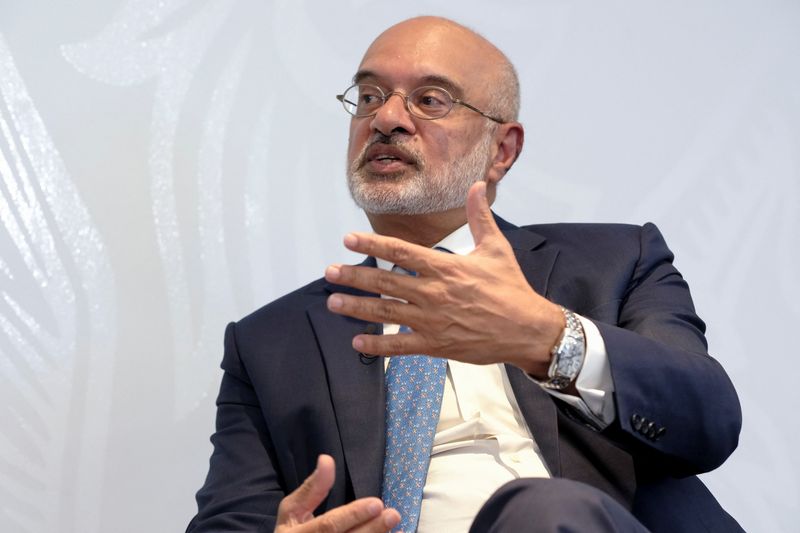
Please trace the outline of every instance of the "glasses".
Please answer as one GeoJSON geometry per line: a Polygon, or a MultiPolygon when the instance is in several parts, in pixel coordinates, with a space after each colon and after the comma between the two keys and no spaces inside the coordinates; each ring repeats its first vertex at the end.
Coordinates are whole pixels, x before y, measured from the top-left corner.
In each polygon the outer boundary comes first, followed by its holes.
{"type": "Polygon", "coordinates": [[[504,120],[487,114],[475,107],[459,99],[455,98],[443,88],[434,86],[424,86],[416,88],[407,95],[397,91],[385,93],[380,87],[366,84],[355,84],[336,97],[342,103],[345,110],[352,115],[360,118],[375,115],[380,107],[384,105],[393,94],[404,98],[405,106],[409,113],[416,117],[427,120],[434,120],[444,117],[451,111],[455,104],[461,105],[491,120],[503,124],[504,120]]]}

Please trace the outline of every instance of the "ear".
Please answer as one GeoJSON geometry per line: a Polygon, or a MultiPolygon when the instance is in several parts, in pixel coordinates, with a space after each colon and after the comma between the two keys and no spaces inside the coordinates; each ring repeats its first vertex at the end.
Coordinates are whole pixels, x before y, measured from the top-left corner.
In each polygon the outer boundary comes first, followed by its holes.
{"type": "Polygon", "coordinates": [[[524,129],[521,123],[517,122],[510,122],[499,125],[494,136],[496,150],[491,165],[487,171],[486,177],[487,185],[493,188],[505,175],[517,159],[522,149],[524,141],[524,129]]]}

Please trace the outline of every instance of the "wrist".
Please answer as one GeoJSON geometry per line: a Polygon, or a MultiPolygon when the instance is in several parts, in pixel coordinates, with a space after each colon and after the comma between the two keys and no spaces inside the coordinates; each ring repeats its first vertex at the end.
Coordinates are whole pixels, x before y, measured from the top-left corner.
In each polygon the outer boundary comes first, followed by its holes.
{"type": "Polygon", "coordinates": [[[581,321],[576,314],[566,308],[560,307],[566,323],[559,338],[550,351],[551,359],[547,374],[547,378],[541,382],[542,386],[549,389],[562,391],[574,387],[574,383],[579,374],[584,362],[586,351],[586,344],[585,335],[581,321]]]}
{"type": "Polygon", "coordinates": [[[527,374],[538,381],[542,381],[547,379],[552,360],[552,348],[557,344],[563,333],[566,323],[565,316],[559,305],[549,302],[543,312],[539,312],[537,317],[532,322],[536,324],[535,329],[529,331],[524,340],[525,346],[522,352],[526,354],[524,358],[524,365],[519,365],[527,374]]]}

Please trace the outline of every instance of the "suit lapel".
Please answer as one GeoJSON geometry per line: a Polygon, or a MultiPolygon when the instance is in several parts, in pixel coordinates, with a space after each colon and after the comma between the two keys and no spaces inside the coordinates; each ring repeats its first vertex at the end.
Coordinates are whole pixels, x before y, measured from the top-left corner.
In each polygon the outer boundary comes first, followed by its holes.
{"type": "MultiPolygon", "coordinates": [[[[523,416],[552,475],[557,478],[561,473],[558,432],[557,407],[548,394],[528,378],[523,371],[513,365],[505,365],[510,383],[523,416]]],[[[556,249],[546,247],[544,237],[536,233],[517,227],[494,215],[499,227],[511,245],[521,269],[529,284],[541,295],[548,296],[548,282],[558,253],[556,249]]]]}
{"type": "Polygon", "coordinates": [[[507,364],[505,366],[511,387],[524,418],[533,437],[552,476],[561,477],[561,470],[558,432],[557,409],[555,404],[546,392],[537,384],[531,381],[520,368],[507,364]]]}
{"type": "MultiPolygon", "coordinates": [[[[385,442],[384,415],[384,366],[382,357],[370,359],[362,356],[352,348],[351,342],[354,336],[367,330],[369,323],[329,312],[324,299],[309,307],[307,311],[319,343],[326,368],[331,397],[345,457],[346,466],[351,478],[355,497],[380,496],[383,459],[385,442]]],[[[326,288],[329,292],[343,292],[362,295],[366,293],[342,286],[329,284],[326,288]]],[[[380,333],[379,325],[374,331],[380,333]]]]}
{"type": "Polygon", "coordinates": [[[521,269],[529,284],[541,295],[548,296],[548,282],[558,253],[556,249],[545,246],[545,237],[536,233],[513,225],[495,215],[496,222],[504,235],[511,245],[521,269]]]}

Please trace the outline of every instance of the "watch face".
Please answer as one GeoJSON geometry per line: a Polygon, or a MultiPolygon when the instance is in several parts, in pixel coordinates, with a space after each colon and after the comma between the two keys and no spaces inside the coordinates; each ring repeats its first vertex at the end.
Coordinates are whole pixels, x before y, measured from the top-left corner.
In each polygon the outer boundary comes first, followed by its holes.
{"type": "Polygon", "coordinates": [[[565,338],[562,344],[558,359],[557,370],[558,375],[573,377],[577,375],[582,364],[583,343],[583,339],[570,336],[565,338]]]}

